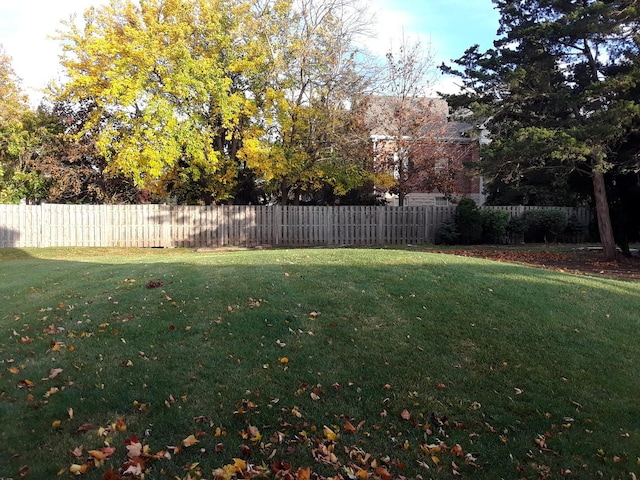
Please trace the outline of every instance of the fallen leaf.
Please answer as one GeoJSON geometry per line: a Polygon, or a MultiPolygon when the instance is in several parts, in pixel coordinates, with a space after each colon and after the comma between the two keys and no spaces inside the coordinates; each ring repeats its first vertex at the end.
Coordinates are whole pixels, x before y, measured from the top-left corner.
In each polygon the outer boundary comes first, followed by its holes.
{"type": "Polygon", "coordinates": [[[355,433],[357,430],[355,426],[348,421],[344,424],[343,428],[346,432],[351,433],[355,433]]]}
{"type": "Polygon", "coordinates": [[[233,458],[233,462],[234,462],[233,466],[236,470],[237,473],[241,473],[247,470],[247,462],[239,458],[233,458]]]}
{"type": "Polygon", "coordinates": [[[102,447],[100,450],[108,457],[114,454],[116,450],[115,447],[102,447]]]}
{"type": "Polygon", "coordinates": [[[193,434],[191,435],[190,435],[182,441],[182,442],[185,447],[189,447],[195,445],[193,444],[199,443],[199,442],[193,434]]]}
{"type": "Polygon", "coordinates": [[[70,473],[72,473],[76,475],[80,475],[86,473],[88,470],[89,465],[85,463],[81,465],[77,464],[72,464],[69,469],[70,473]]]}
{"type": "Polygon", "coordinates": [[[308,468],[300,468],[297,470],[296,479],[299,480],[310,480],[311,476],[311,471],[310,467],[306,467],[308,468]]]}
{"type": "Polygon", "coordinates": [[[247,432],[249,436],[250,442],[251,440],[254,444],[260,441],[262,437],[262,436],[258,428],[254,426],[250,425],[249,425],[247,429],[247,432]]]}
{"type": "Polygon", "coordinates": [[[115,426],[116,431],[121,432],[123,432],[127,430],[127,427],[125,422],[123,418],[122,417],[118,417],[120,418],[117,418],[115,426]]]}
{"type": "Polygon", "coordinates": [[[253,456],[253,451],[250,446],[249,446],[245,444],[241,444],[240,446],[240,450],[243,456],[247,457],[248,458],[253,456]]]}
{"type": "Polygon", "coordinates": [[[51,387],[46,393],[45,391],[44,397],[47,398],[59,392],[59,388],[57,387],[51,387]]]}
{"type": "Polygon", "coordinates": [[[71,453],[71,454],[77,458],[79,458],[83,456],[83,446],[81,445],[72,450],[71,453]]]}
{"type": "Polygon", "coordinates": [[[100,450],[90,450],[87,452],[94,460],[94,462],[97,467],[101,466],[108,457],[105,453],[100,450]]]}
{"type": "Polygon", "coordinates": [[[376,468],[375,472],[376,476],[380,477],[381,480],[391,480],[393,476],[389,473],[387,469],[381,466],[380,466],[376,468]]]}
{"type": "Polygon", "coordinates": [[[139,441],[136,435],[132,435],[130,438],[125,440],[125,445],[128,452],[127,454],[129,458],[133,458],[138,457],[142,454],[142,445],[139,441]]]}
{"type": "Polygon", "coordinates": [[[400,417],[405,420],[409,420],[411,416],[410,412],[406,409],[405,409],[401,412],[400,417]]]}
{"type": "Polygon", "coordinates": [[[92,428],[90,423],[84,423],[76,430],[78,434],[79,433],[85,433],[92,428]]]}
{"type": "Polygon", "coordinates": [[[463,457],[463,450],[461,446],[462,445],[456,444],[455,446],[451,448],[451,453],[456,456],[459,457],[463,457]]]}
{"type": "Polygon", "coordinates": [[[331,429],[325,425],[324,427],[323,425],[323,432],[326,439],[330,441],[334,441],[338,438],[338,434],[337,434],[331,429]]]}
{"type": "Polygon", "coordinates": [[[60,331],[54,324],[50,324],[48,327],[43,330],[43,332],[48,334],[50,335],[54,335],[60,333],[60,331]]]}
{"type": "Polygon", "coordinates": [[[63,369],[59,368],[55,368],[50,370],[49,379],[52,379],[56,377],[61,373],[63,372],[63,369]]]}

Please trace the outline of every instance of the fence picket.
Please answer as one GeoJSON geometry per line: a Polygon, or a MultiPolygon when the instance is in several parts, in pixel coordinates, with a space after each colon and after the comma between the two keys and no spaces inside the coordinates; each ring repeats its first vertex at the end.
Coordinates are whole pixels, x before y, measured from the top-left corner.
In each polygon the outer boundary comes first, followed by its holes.
{"type": "MultiPolygon", "coordinates": [[[[213,247],[227,245],[247,246],[268,245],[298,246],[396,244],[434,242],[438,227],[444,222],[453,218],[455,206],[440,207],[428,206],[395,207],[365,206],[310,207],[304,206],[178,206],[156,205],[43,205],[0,205],[0,247],[98,246],[189,247],[213,247]]],[[[592,220],[592,213],[588,208],[544,207],[557,209],[568,217],[575,216],[581,224],[586,225],[592,220]]],[[[508,211],[513,217],[541,207],[508,206],[504,207],[481,207],[508,211]]]]}

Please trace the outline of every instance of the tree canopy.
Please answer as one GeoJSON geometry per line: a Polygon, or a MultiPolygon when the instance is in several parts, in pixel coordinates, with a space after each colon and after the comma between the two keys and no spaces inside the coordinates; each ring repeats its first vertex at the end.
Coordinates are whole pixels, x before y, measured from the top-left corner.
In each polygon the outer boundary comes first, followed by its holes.
{"type": "Polygon", "coordinates": [[[60,34],[65,46],[63,64],[70,79],[55,92],[57,101],[92,103],[93,107],[77,136],[94,135],[97,151],[106,158],[108,172],[131,177],[135,184],[161,194],[198,190],[195,195],[219,202],[236,195],[240,176],[255,173],[265,178],[266,187],[279,190],[283,202],[288,201],[291,190],[305,191],[320,187],[326,183],[342,193],[360,184],[365,173],[352,152],[361,151],[351,145],[345,152],[344,140],[358,126],[354,119],[366,79],[355,61],[354,39],[365,30],[356,0],[146,0],[138,3],[131,0],[112,0],[107,6],[87,10],[82,26],[69,20],[60,34]]]}
{"type": "MultiPolygon", "coordinates": [[[[613,258],[615,250],[605,187],[605,174],[622,166],[619,149],[639,128],[640,106],[636,85],[640,79],[639,36],[640,5],[635,0],[534,0],[527,2],[515,0],[493,0],[502,17],[495,48],[481,53],[477,46],[469,48],[453,67],[443,66],[444,71],[461,77],[465,89],[464,94],[448,97],[453,106],[470,108],[481,118],[492,142],[484,149],[483,171],[490,181],[516,184],[531,172],[546,172],[556,177],[580,172],[590,176],[600,235],[607,258],[613,258]]],[[[638,169],[637,146],[633,162],[638,169]]],[[[626,155],[626,168],[630,157],[626,155]]]]}
{"type": "Polygon", "coordinates": [[[14,203],[22,199],[33,201],[41,200],[46,194],[46,180],[36,171],[31,171],[27,168],[27,164],[32,154],[37,148],[40,138],[38,130],[37,114],[30,109],[27,98],[20,89],[20,80],[13,69],[10,57],[4,52],[4,48],[0,44],[0,203],[14,203]]]}
{"type": "Polygon", "coordinates": [[[433,58],[430,52],[425,52],[420,43],[403,38],[399,47],[386,55],[386,64],[381,77],[381,95],[372,99],[368,111],[368,124],[374,140],[374,155],[379,189],[387,188],[390,192],[398,195],[399,205],[403,206],[406,195],[413,192],[436,191],[447,197],[456,191],[456,176],[462,171],[463,161],[469,156],[472,145],[463,141],[459,123],[449,123],[447,103],[441,99],[429,98],[427,92],[434,84],[433,58]]]}

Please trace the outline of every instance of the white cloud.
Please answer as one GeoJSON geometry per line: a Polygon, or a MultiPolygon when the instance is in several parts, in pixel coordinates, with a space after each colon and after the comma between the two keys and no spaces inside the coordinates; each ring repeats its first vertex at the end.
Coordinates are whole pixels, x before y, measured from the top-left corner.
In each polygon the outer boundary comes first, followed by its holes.
{"type": "Polygon", "coordinates": [[[7,54],[12,57],[12,64],[17,76],[22,79],[22,88],[29,95],[32,104],[37,104],[42,97],[42,91],[51,80],[55,79],[60,75],[59,56],[61,52],[59,43],[51,38],[61,26],[62,20],[68,20],[73,14],[81,16],[84,11],[91,6],[106,3],[106,0],[66,0],[62,1],[42,0],[23,0],[14,2],[4,1],[0,8],[0,40],[7,54]]]}
{"type": "MultiPolygon", "coordinates": [[[[62,75],[58,57],[61,53],[59,42],[51,38],[61,26],[61,21],[69,19],[74,14],[80,17],[87,8],[106,4],[108,0],[0,0],[0,42],[11,57],[16,74],[23,80],[22,88],[30,97],[33,104],[37,104],[42,96],[42,91],[51,80],[57,79],[62,75]]],[[[471,0],[411,0],[400,2],[393,0],[369,0],[372,10],[376,15],[376,21],[372,28],[376,33],[376,37],[367,40],[366,47],[374,54],[382,58],[391,49],[397,48],[403,36],[412,43],[419,42],[424,50],[434,56],[436,65],[449,60],[449,56],[458,56],[457,48],[452,54],[452,37],[465,37],[468,33],[462,23],[453,28],[446,21],[452,15],[451,9],[464,12],[469,12],[476,24],[491,20],[493,14],[488,0],[472,0],[481,3],[472,8],[467,3],[471,0]],[[483,1],[488,4],[488,8],[482,5],[483,1]]],[[[454,15],[458,18],[465,18],[469,16],[454,15]]],[[[468,44],[475,43],[473,38],[468,44]]]]}
{"type": "Polygon", "coordinates": [[[376,20],[374,29],[377,33],[375,38],[369,39],[367,46],[371,52],[382,57],[390,50],[397,48],[402,40],[403,36],[412,43],[420,42],[425,51],[430,51],[431,40],[430,36],[421,31],[420,26],[416,24],[416,16],[406,11],[398,10],[393,0],[371,0],[370,4],[376,20]]]}

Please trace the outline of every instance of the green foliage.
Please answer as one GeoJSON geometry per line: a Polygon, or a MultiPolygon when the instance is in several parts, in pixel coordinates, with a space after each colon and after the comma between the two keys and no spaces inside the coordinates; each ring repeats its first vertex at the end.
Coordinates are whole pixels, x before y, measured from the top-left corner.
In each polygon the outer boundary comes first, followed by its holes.
{"type": "Polygon", "coordinates": [[[483,243],[490,243],[503,244],[507,242],[507,229],[511,216],[508,211],[493,209],[481,209],[482,227],[482,235],[483,243]]]}
{"type": "Polygon", "coordinates": [[[361,16],[349,16],[350,2],[340,5],[311,2],[302,9],[290,0],[277,0],[273,2],[218,0],[151,0],[140,3],[130,0],[113,0],[107,5],[86,10],[83,28],[69,22],[60,36],[66,51],[62,62],[70,80],[55,91],[55,100],[93,105],[75,139],[92,136],[98,153],[107,161],[106,174],[129,177],[137,186],[161,195],[169,195],[188,203],[226,201],[248,188],[238,185],[240,175],[247,168],[260,177],[274,195],[280,193],[286,202],[291,191],[300,195],[329,185],[340,193],[362,184],[364,175],[357,160],[367,152],[359,142],[347,141],[356,117],[348,105],[357,105],[356,95],[362,96],[363,78],[357,71],[355,57],[351,55],[361,16]]]}
{"type": "MultiPolygon", "coordinates": [[[[632,33],[638,29],[638,3],[626,0],[599,1],[533,0],[525,2],[517,0],[497,0],[495,5],[501,15],[499,37],[494,48],[482,53],[475,47],[468,49],[462,58],[455,61],[456,68],[445,67],[445,72],[460,76],[466,88],[465,94],[452,97],[452,105],[474,109],[479,123],[487,128],[491,142],[484,147],[481,166],[487,181],[518,184],[532,172],[547,171],[561,177],[581,172],[592,179],[591,194],[595,202],[605,255],[610,259],[614,253],[603,174],[622,164],[620,151],[640,125],[640,105],[637,88],[640,69],[638,36],[632,33]]],[[[636,156],[640,148],[638,142],[633,142],[636,156]]]]}
{"type": "Polygon", "coordinates": [[[525,241],[530,242],[555,242],[563,232],[567,224],[567,218],[563,213],[557,210],[549,209],[542,209],[538,210],[533,210],[525,212],[524,216],[525,228],[525,241]]]}
{"type": "Polygon", "coordinates": [[[587,225],[580,222],[574,213],[567,218],[567,222],[562,236],[564,240],[573,243],[578,243],[584,240],[587,235],[587,225]]]}
{"type": "MultiPolygon", "coordinates": [[[[49,191],[50,181],[44,177],[39,172],[33,171],[28,172],[20,170],[13,172],[10,178],[0,181],[0,203],[18,204],[21,200],[26,200],[29,204],[38,203],[46,199],[49,191]]],[[[0,178],[2,175],[2,170],[0,167],[0,178]]]]}
{"type": "Polygon", "coordinates": [[[459,241],[463,244],[470,244],[479,243],[482,237],[483,219],[479,209],[474,200],[467,198],[463,198],[459,202],[456,208],[455,219],[456,228],[459,233],[459,241]]]}
{"type": "Polygon", "coordinates": [[[509,219],[507,226],[507,233],[510,243],[523,243],[525,239],[524,237],[526,229],[526,223],[524,217],[520,216],[514,216],[509,219]]]}
{"type": "Polygon", "coordinates": [[[448,220],[440,224],[436,232],[435,241],[436,244],[440,244],[453,245],[459,242],[460,236],[455,220],[448,220]]]}

